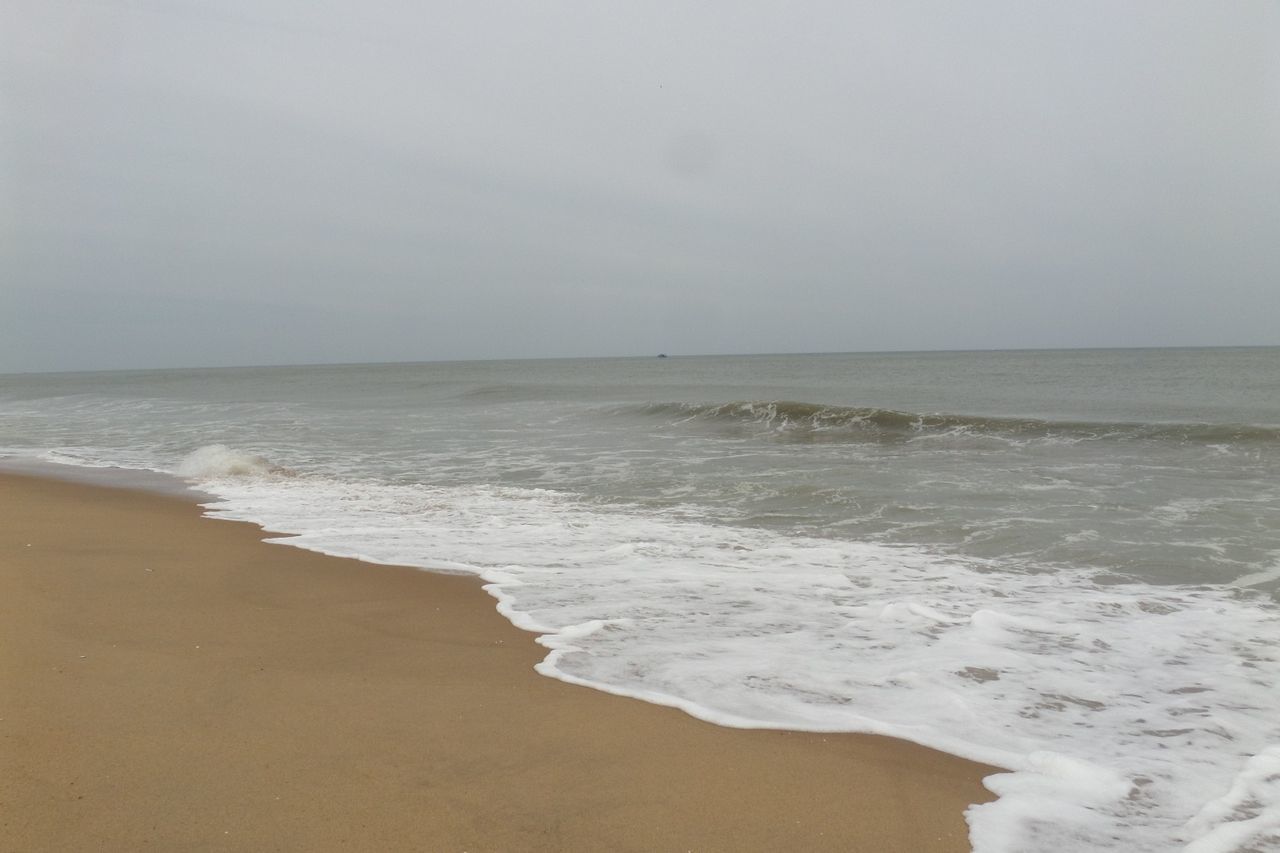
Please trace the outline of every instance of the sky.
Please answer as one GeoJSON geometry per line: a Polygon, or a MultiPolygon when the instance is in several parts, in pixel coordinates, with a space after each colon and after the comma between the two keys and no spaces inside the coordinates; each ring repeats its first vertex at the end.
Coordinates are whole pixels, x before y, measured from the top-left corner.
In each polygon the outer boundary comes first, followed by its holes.
{"type": "Polygon", "coordinates": [[[1280,3],[1242,0],[883,2],[395,2],[371,0],[0,0],[0,371],[711,353],[1280,344],[1280,3]]]}

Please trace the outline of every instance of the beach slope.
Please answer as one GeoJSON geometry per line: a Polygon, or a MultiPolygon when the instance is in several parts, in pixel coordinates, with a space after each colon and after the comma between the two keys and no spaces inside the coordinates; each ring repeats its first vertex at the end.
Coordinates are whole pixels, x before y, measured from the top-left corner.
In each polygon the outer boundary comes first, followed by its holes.
{"type": "Polygon", "coordinates": [[[979,781],[993,769],[902,742],[878,737],[725,729],[669,709],[564,684],[533,673],[545,650],[502,618],[475,579],[338,559],[264,542],[254,525],[206,520],[191,501],[140,492],[0,474],[0,843],[4,850],[422,850],[443,851],[757,850],[968,851],[965,807],[991,798],[979,781]]]}

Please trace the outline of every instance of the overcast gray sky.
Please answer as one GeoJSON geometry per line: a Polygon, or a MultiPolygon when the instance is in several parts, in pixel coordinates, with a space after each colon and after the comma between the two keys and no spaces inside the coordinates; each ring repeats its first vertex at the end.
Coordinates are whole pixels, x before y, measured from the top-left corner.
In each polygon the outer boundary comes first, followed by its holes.
{"type": "Polygon", "coordinates": [[[389,2],[370,0],[0,0],[0,371],[203,365],[685,353],[1280,343],[1280,4],[1273,2],[727,2],[389,2]]]}

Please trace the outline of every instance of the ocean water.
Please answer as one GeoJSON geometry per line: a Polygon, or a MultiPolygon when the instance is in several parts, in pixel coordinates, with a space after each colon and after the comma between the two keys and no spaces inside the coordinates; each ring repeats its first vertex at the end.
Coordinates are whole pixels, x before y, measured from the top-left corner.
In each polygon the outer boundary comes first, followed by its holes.
{"type": "Polygon", "coordinates": [[[999,798],[966,813],[979,853],[1184,850],[1203,853],[1280,850],[1280,348],[807,355],[445,363],[0,376],[0,453],[8,462],[165,472],[199,486],[213,516],[258,522],[315,551],[482,576],[504,615],[542,634],[544,675],[677,707],[721,725],[885,733],[1007,768],[986,781],[999,798]]]}

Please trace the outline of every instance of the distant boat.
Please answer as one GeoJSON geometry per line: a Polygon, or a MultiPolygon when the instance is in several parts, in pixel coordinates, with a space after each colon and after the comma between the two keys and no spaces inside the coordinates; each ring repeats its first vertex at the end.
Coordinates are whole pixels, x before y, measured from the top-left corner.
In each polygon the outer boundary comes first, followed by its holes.
{"type": "Polygon", "coordinates": [[[659,353],[656,358],[667,358],[668,356],[664,353],[659,353]]]}

